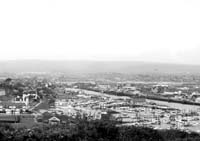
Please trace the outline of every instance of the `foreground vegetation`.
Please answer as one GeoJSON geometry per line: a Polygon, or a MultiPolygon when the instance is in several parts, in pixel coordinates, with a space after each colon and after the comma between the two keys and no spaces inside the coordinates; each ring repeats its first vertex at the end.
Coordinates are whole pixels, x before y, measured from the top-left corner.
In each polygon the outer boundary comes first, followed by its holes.
{"type": "Polygon", "coordinates": [[[136,127],[133,126],[129,127],[119,127],[115,125],[118,123],[108,120],[107,121],[103,120],[89,121],[85,119],[76,119],[65,124],[59,125],[43,125],[32,127],[31,129],[23,128],[15,128],[7,124],[1,124],[0,129],[0,140],[3,141],[9,140],[10,141],[72,141],[70,140],[77,141],[192,141],[196,141],[200,140],[200,135],[195,133],[188,133],[180,131],[174,130],[165,130],[159,131],[148,128],[136,127]]]}

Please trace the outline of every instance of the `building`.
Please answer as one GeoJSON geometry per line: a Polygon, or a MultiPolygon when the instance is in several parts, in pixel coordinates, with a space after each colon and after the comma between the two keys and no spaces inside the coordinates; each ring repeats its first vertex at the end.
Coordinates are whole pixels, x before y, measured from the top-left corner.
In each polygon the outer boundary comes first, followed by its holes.
{"type": "Polygon", "coordinates": [[[58,118],[54,116],[52,117],[48,120],[49,122],[49,124],[54,125],[60,124],[60,121],[62,121],[58,118]]]}
{"type": "Polygon", "coordinates": [[[21,112],[25,112],[27,109],[27,105],[26,107],[25,103],[16,103],[8,101],[4,101],[0,102],[0,111],[3,111],[7,114],[20,114],[21,112]]]}
{"type": "Polygon", "coordinates": [[[195,102],[200,103],[200,97],[199,97],[197,98],[196,98],[195,102]]]}
{"type": "Polygon", "coordinates": [[[0,123],[19,123],[20,121],[20,116],[10,115],[0,115],[0,123]]]}
{"type": "Polygon", "coordinates": [[[152,92],[156,94],[160,93],[164,93],[168,87],[168,85],[154,85],[151,90],[152,92]]]}
{"type": "Polygon", "coordinates": [[[5,90],[4,89],[0,89],[0,96],[6,95],[5,90]]]}

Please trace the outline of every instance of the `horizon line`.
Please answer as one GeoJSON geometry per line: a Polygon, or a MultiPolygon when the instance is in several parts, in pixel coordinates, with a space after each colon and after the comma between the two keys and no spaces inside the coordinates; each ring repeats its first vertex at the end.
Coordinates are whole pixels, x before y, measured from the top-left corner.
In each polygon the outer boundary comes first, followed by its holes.
{"type": "Polygon", "coordinates": [[[180,65],[195,66],[200,66],[200,64],[196,64],[182,63],[175,62],[155,61],[151,61],[135,60],[103,60],[87,59],[3,59],[1,60],[0,61],[1,62],[9,62],[16,61],[14,62],[23,61],[39,61],[58,62],[60,61],[61,62],[69,61],[74,62],[128,62],[143,63],[158,64],[173,65],[180,65]]]}

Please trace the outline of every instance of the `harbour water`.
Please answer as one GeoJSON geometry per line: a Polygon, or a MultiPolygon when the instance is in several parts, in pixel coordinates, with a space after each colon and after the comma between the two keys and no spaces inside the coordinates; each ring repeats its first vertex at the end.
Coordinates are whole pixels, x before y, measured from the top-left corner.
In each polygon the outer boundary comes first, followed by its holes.
{"type": "Polygon", "coordinates": [[[199,110],[200,112],[200,106],[196,105],[183,104],[179,103],[169,102],[164,101],[154,100],[147,99],[146,101],[148,102],[152,102],[160,105],[165,105],[171,108],[180,109],[178,110],[187,111],[198,111],[199,110]]]}

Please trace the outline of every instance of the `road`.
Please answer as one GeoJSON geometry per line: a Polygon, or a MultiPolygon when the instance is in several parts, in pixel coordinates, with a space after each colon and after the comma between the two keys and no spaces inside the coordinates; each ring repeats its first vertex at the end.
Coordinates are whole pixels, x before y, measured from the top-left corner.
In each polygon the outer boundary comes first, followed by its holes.
{"type": "Polygon", "coordinates": [[[44,101],[40,100],[40,102],[34,106],[29,109],[31,111],[32,111],[44,101]]]}

